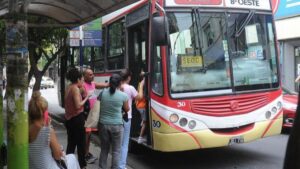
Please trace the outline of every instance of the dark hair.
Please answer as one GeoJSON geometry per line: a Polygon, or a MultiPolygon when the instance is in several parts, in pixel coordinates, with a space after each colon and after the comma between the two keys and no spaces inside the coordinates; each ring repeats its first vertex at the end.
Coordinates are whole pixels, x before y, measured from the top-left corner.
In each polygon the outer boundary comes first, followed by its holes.
{"type": "Polygon", "coordinates": [[[68,72],[66,76],[67,79],[71,81],[71,83],[76,83],[78,79],[81,79],[82,77],[82,73],[76,68],[71,68],[68,72]]]}
{"type": "Polygon", "coordinates": [[[120,86],[122,78],[121,77],[119,74],[113,74],[110,78],[109,85],[110,83],[110,90],[109,88],[110,94],[114,94],[116,90],[116,88],[120,86]]]}
{"type": "Polygon", "coordinates": [[[122,76],[122,81],[123,81],[127,80],[129,76],[132,76],[132,72],[128,69],[124,69],[126,70],[122,70],[120,73],[121,78],[122,76]]]}

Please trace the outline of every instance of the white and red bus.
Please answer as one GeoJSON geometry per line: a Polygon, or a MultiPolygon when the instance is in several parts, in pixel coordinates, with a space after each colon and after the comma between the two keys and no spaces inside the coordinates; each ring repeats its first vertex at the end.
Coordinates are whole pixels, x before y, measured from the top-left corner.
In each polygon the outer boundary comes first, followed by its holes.
{"type": "MultiPolygon", "coordinates": [[[[155,150],[167,152],[226,146],[237,143],[248,142],[280,133],[282,125],[282,95],[278,65],[278,56],[273,18],[270,1],[264,0],[142,0],[117,11],[102,18],[102,32],[103,44],[101,48],[92,48],[84,49],[84,60],[82,66],[89,66],[95,71],[95,81],[107,81],[110,75],[123,69],[128,68],[133,72],[132,83],[136,87],[139,72],[143,69],[148,71],[146,93],[149,102],[147,111],[148,121],[147,141],[145,145],[155,150]]],[[[66,66],[79,64],[79,48],[71,48],[69,59],[61,61],[61,74],[63,79],[66,66]]],[[[133,141],[138,137],[140,128],[139,114],[134,111],[133,116],[131,137],[133,141]]]]}

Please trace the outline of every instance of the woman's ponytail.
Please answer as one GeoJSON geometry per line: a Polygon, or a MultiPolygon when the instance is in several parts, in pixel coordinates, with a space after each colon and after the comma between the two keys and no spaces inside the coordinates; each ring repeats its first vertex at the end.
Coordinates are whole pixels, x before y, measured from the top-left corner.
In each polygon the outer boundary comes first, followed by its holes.
{"type": "Polygon", "coordinates": [[[121,76],[118,74],[113,74],[110,78],[110,83],[109,81],[110,87],[109,91],[111,95],[115,93],[116,89],[120,86],[121,82],[121,76]]]}

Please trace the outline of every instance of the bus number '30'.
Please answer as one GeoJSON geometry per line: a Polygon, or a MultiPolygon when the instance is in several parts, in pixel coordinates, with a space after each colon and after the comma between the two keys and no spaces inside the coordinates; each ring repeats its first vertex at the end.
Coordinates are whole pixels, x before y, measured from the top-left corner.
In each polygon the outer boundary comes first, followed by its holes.
{"type": "Polygon", "coordinates": [[[153,120],[153,122],[152,126],[155,128],[160,128],[161,126],[161,125],[160,121],[153,120]]]}

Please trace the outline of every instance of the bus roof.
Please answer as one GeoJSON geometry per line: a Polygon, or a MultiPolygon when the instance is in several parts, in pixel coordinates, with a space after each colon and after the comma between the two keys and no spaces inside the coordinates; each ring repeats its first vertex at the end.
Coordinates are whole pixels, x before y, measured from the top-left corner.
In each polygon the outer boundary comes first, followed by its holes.
{"type": "Polygon", "coordinates": [[[114,21],[120,18],[131,11],[132,10],[137,8],[147,3],[148,2],[150,1],[146,0],[141,0],[139,1],[134,3],[118,10],[114,12],[109,14],[102,17],[102,24],[105,25],[114,21]]]}

